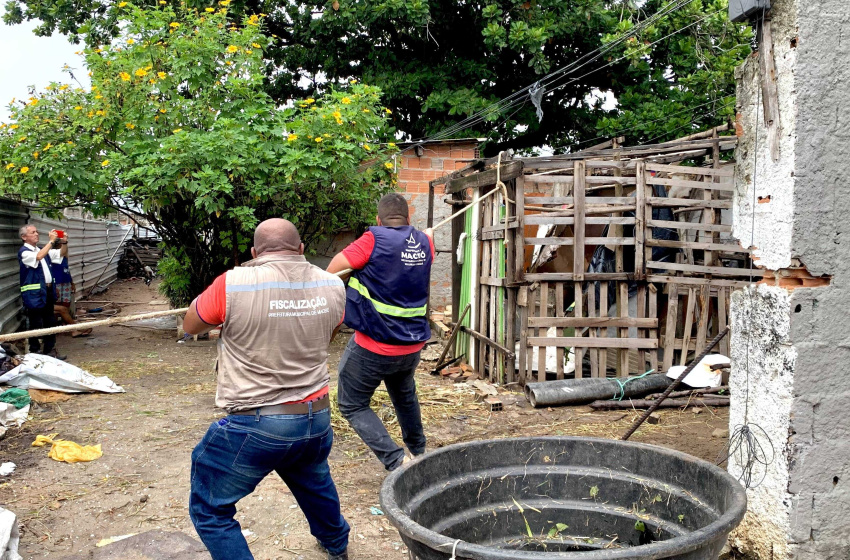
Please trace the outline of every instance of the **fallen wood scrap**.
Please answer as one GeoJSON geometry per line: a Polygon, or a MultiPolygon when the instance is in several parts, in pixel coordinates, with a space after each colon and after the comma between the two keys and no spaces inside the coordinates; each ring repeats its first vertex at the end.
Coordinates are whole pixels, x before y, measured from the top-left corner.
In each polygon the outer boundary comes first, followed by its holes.
{"type": "Polygon", "coordinates": [[[596,410],[644,409],[648,409],[656,404],[655,408],[684,408],[698,406],[703,406],[722,407],[730,405],[730,399],[717,396],[703,398],[689,398],[666,399],[660,403],[656,400],[650,400],[646,399],[615,401],[611,400],[600,400],[592,402],[589,406],[596,410]]]}
{"type": "MultiPolygon", "coordinates": [[[[728,396],[729,386],[722,386],[714,388],[704,388],[670,392],[669,398],[674,398],[687,397],[711,394],[715,395],[726,392],[728,396]]],[[[654,400],[660,398],[663,393],[656,393],[645,396],[645,399],[650,400],[654,400]]]]}

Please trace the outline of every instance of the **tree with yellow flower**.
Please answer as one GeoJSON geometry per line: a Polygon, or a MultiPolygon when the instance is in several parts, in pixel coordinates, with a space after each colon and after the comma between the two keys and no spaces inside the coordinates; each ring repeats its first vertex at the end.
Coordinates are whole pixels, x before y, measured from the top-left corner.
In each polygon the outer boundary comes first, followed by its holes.
{"type": "Polygon", "coordinates": [[[259,221],[274,216],[288,218],[297,225],[307,246],[325,235],[368,222],[376,199],[393,184],[393,170],[385,165],[397,148],[380,149],[393,133],[386,125],[379,89],[359,84],[295,102],[292,108],[281,108],[265,91],[263,50],[269,45],[261,17],[248,18],[231,31],[225,4],[213,13],[202,10],[175,11],[170,5],[144,10],[130,3],[109,8],[126,23],[113,43],[84,50],[85,65],[93,80],[90,92],[56,85],[10,107],[11,122],[0,128],[0,194],[11,194],[52,207],[84,205],[95,213],[132,212],[146,216],[162,237],[166,255],[161,264],[164,291],[174,304],[183,304],[200,292],[216,275],[249,257],[252,230],[259,221]]]}

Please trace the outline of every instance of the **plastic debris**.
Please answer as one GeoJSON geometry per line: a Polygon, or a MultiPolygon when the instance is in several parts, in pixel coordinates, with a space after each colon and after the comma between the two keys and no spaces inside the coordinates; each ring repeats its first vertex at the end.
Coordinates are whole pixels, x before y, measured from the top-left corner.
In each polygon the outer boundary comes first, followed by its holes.
{"type": "MultiPolygon", "coordinates": [[[[719,354],[709,354],[703,358],[685,378],[682,383],[694,388],[717,387],[722,386],[722,374],[720,370],[713,367],[722,364],[726,364],[730,363],[730,358],[719,354]]],[[[685,370],[686,366],[673,366],[668,371],[666,375],[672,379],[676,379],[685,370]]]]}
{"type": "Polygon", "coordinates": [[[124,389],[105,376],[97,377],[82,369],[52,357],[40,354],[30,353],[23,357],[21,364],[0,377],[0,382],[23,389],[41,389],[73,393],[97,391],[111,393],[124,392],[124,389]]]}
{"type": "Polygon", "coordinates": [[[32,445],[35,447],[41,447],[51,443],[51,448],[48,457],[57,461],[71,463],[92,461],[101,457],[103,455],[100,444],[93,446],[83,446],[72,441],[55,439],[58,435],[58,432],[47,436],[42,435],[38,435],[32,445]]]}
{"type": "Polygon", "coordinates": [[[16,464],[12,462],[5,462],[0,465],[0,476],[7,476],[13,473],[16,467],[16,464]]]}
{"type": "Polygon", "coordinates": [[[130,534],[124,535],[106,538],[100,540],[95,546],[98,547],[102,547],[134,536],[139,533],[132,533],[130,534]]]}
{"type": "Polygon", "coordinates": [[[373,506],[369,508],[372,515],[379,516],[384,515],[383,511],[380,509],[376,507],[373,506]]]}
{"type": "Polygon", "coordinates": [[[20,427],[27,419],[30,408],[29,404],[20,409],[16,409],[14,405],[7,403],[0,403],[0,439],[4,436],[9,426],[16,426],[20,427]]]}
{"type": "Polygon", "coordinates": [[[31,399],[30,396],[26,390],[17,388],[9,388],[0,395],[0,402],[11,404],[16,408],[20,409],[30,404],[31,399]]]}
{"type": "Polygon", "coordinates": [[[3,560],[22,560],[22,557],[18,554],[18,550],[20,535],[16,515],[10,511],[0,507],[0,557],[3,560]]]}

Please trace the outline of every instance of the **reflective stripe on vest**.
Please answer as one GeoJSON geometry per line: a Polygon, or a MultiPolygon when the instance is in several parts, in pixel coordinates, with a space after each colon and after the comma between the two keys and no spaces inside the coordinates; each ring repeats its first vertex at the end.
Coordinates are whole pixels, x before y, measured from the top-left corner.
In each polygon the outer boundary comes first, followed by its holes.
{"type": "Polygon", "coordinates": [[[423,317],[427,315],[427,304],[420,307],[410,308],[405,308],[394,306],[377,301],[371,295],[366,287],[358,281],[356,277],[351,277],[348,286],[355,290],[372,303],[377,311],[382,314],[397,317],[423,317]]]}
{"type": "Polygon", "coordinates": [[[28,284],[30,285],[25,285],[21,286],[21,292],[24,292],[34,290],[38,290],[41,288],[41,284],[28,284]]]}

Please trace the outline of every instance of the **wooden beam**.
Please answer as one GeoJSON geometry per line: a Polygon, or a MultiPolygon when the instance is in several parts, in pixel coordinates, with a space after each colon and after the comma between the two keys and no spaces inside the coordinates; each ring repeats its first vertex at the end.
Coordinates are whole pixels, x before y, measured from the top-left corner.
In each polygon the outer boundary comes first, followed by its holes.
{"type": "MultiPolygon", "coordinates": [[[[491,168],[471,175],[450,180],[446,187],[446,193],[451,194],[470,188],[476,188],[495,185],[497,173],[495,168],[491,168]]],[[[503,182],[519,177],[523,172],[523,165],[521,160],[513,160],[502,164],[500,170],[500,180],[503,182]]]]}
{"type": "Polygon", "coordinates": [[[654,349],[658,347],[658,341],[653,339],[623,338],[611,338],[599,337],[595,338],[585,337],[529,337],[528,342],[529,346],[548,347],[570,347],[593,348],[616,348],[639,349],[654,349]]]}
{"type": "Polygon", "coordinates": [[[480,333],[465,326],[461,325],[460,330],[465,333],[471,336],[477,340],[506,355],[506,356],[515,357],[514,352],[509,350],[503,346],[492,340],[480,333]]]}
{"type": "Polygon", "coordinates": [[[598,328],[615,327],[658,328],[658,318],[610,317],[529,317],[529,326],[547,328],[551,327],[564,328],[574,327],[575,328],[598,328]]]}
{"type": "Polygon", "coordinates": [[[687,174],[706,175],[720,177],[734,177],[734,166],[730,165],[726,167],[717,169],[702,167],[692,167],[669,165],[664,165],[656,163],[647,163],[646,168],[650,171],[687,174]]]}
{"type": "Polygon", "coordinates": [[[695,265],[672,263],[668,263],[656,261],[650,261],[646,263],[648,268],[658,269],[671,271],[697,273],[704,274],[710,274],[718,276],[735,277],[745,277],[751,275],[759,278],[764,276],[765,271],[757,268],[752,269],[725,267],[711,267],[695,265]]]}

